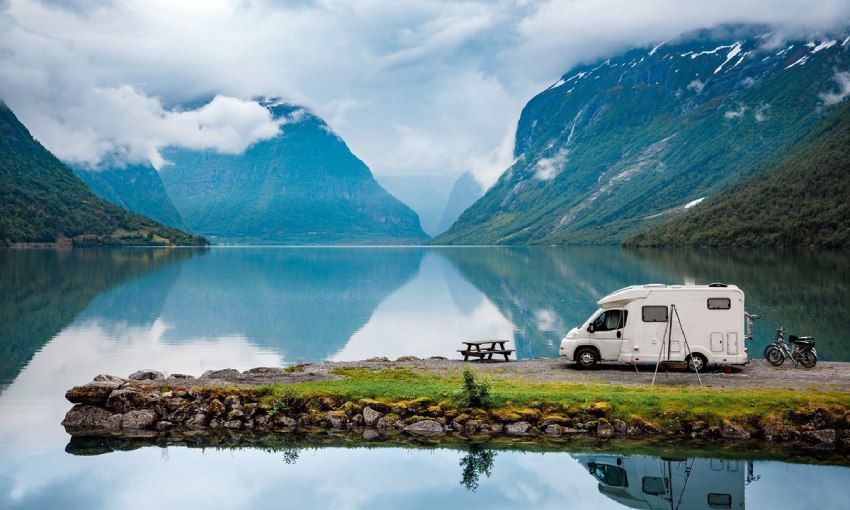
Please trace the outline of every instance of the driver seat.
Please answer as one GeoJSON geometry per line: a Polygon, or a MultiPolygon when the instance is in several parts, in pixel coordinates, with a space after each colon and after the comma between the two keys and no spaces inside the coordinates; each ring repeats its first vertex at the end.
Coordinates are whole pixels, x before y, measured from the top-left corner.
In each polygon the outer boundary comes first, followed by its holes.
{"type": "Polygon", "coordinates": [[[790,335],[789,338],[790,342],[795,344],[802,345],[814,345],[814,338],[811,336],[803,336],[799,337],[795,335],[790,335]]]}

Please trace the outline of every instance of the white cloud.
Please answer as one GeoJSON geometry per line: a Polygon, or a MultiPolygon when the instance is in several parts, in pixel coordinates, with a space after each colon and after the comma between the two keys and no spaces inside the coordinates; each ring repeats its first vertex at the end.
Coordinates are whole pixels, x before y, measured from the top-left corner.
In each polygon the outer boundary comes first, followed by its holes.
{"type": "Polygon", "coordinates": [[[728,120],[743,118],[748,108],[743,105],[739,105],[733,110],[729,110],[724,113],[724,118],[728,120]]]}
{"type": "Polygon", "coordinates": [[[823,100],[825,106],[832,106],[839,103],[849,96],[850,96],[850,72],[844,72],[836,71],[836,72],[833,78],[837,85],[838,90],[835,90],[822,93],[818,96],[823,100]]]}
{"type": "Polygon", "coordinates": [[[699,79],[695,79],[687,85],[687,89],[692,90],[696,92],[696,94],[700,94],[706,85],[706,81],[700,81],[699,79]]]}
{"type": "Polygon", "coordinates": [[[761,104],[754,110],[754,119],[758,122],[763,122],[769,119],[769,114],[770,104],[761,104]]]}
{"type": "Polygon", "coordinates": [[[567,162],[568,151],[564,146],[555,154],[548,158],[543,158],[537,161],[535,165],[535,171],[534,178],[543,181],[548,181],[553,179],[563,170],[564,166],[567,162]]]}
{"type": "Polygon", "coordinates": [[[502,150],[524,103],[572,66],[636,45],[651,46],[688,30],[728,22],[763,22],[787,32],[828,30],[850,19],[850,1],[822,0],[816,3],[793,0],[682,2],[675,0],[500,0],[496,2],[432,0],[412,0],[408,2],[323,0],[286,3],[269,0],[207,0],[203,1],[135,0],[60,2],[9,0],[0,4],[0,94],[38,138],[62,156],[89,163],[107,155],[156,158],[162,142],[234,150],[269,132],[268,122],[254,119],[246,104],[228,103],[239,113],[240,124],[230,132],[215,122],[209,135],[198,127],[211,112],[190,114],[173,106],[215,96],[246,99],[259,96],[279,96],[304,105],[324,118],[377,174],[434,173],[456,174],[472,169],[479,180],[488,184],[513,158],[502,150]],[[118,110],[127,102],[135,116],[118,110]]]}

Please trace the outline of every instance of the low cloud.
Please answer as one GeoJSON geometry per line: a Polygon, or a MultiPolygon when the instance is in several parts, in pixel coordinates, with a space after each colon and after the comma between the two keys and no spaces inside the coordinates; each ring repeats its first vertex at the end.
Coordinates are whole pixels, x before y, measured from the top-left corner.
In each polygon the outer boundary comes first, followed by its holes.
{"type": "Polygon", "coordinates": [[[833,78],[837,85],[837,90],[830,91],[819,94],[820,99],[823,101],[825,106],[832,106],[838,104],[850,95],[850,72],[845,71],[843,72],[837,71],[833,78]]]}
{"type": "Polygon", "coordinates": [[[541,158],[535,165],[535,171],[534,178],[541,181],[548,181],[554,179],[563,169],[567,162],[568,151],[566,148],[562,147],[559,151],[549,158],[541,158]]]}
{"type": "Polygon", "coordinates": [[[763,122],[769,119],[769,114],[770,104],[761,104],[754,110],[754,118],[758,123],[763,122]]]}
{"type": "Polygon", "coordinates": [[[696,92],[696,94],[700,94],[704,88],[707,82],[701,81],[699,79],[695,79],[687,85],[687,89],[692,90],[696,92]]]}
{"type": "Polygon", "coordinates": [[[738,105],[737,109],[726,111],[723,115],[725,119],[729,120],[743,118],[748,108],[743,105],[738,105]]]}

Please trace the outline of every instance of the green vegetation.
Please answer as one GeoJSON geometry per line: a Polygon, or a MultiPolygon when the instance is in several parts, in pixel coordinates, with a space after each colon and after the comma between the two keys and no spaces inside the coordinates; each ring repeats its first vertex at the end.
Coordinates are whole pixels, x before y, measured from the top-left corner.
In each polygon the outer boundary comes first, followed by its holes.
{"type": "MultiPolygon", "coordinates": [[[[796,41],[789,51],[765,50],[750,28],[750,35],[734,34],[719,41],[706,32],[662,45],[652,56],[647,48],[634,49],[614,58],[574,68],[563,76],[564,83],[538,94],[524,108],[517,128],[515,162],[480,199],[462,214],[450,230],[433,240],[437,244],[614,244],[665,219],[666,215],[752,174],[752,168],[794,144],[827,115],[820,93],[835,90],[835,70],[846,68],[850,60],[850,45],[809,54],[804,41],[796,41]],[[727,53],[712,49],[740,42],[746,55],[732,67],[722,67],[727,53]],[[806,55],[805,65],[787,66],[806,55]]],[[[809,199],[817,204],[817,194],[809,199]]]]}
{"type": "MultiPolygon", "coordinates": [[[[504,404],[489,411],[490,415],[505,421],[548,416],[552,423],[572,417],[589,418],[604,416],[626,421],[636,419],[667,428],[677,421],[702,421],[709,425],[720,425],[728,421],[743,423],[760,423],[766,420],[799,421],[800,417],[819,412],[842,417],[850,407],[850,394],[838,391],[817,391],[738,389],[730,390],[687,387],[656,387],[636,385],[584,384],[564,382],[541,382],[500,377],[493,379],[487,398],[497,399],[504,404]]],[[[308,382],[291,385],[254,388],[220,388],[214,391],[230,394],[241,392],[262,394],[264,405],[280,409],[308,409],[312,400],[328,399],[339,402],[366,403],[390,412],[413,409],[426,416],[431,408],[448,416],[457,416],[466,409],[457,399],[458,389],[465,385],[463,373],[452,371],[439,375],[418,373],[410,370],[393,368],[384,370],[360,369],[339,369],[339,380],[308,382]]]]}
{"type": "Polygon", "coordinates": [[[625,245],[642,246],[743,246],[748,247],[787,246],[850,247],[850,102],[842,106],[778,160],[757,170],[757,175],[707,199],[701,204],[661,225],[631,237],[625,241],[625,245]]]}
{"type": "Polygon", "coordinates": [[[463,379],[461,391],[455,396],[455,402],[459,407],[482,408],[489,408],[497,406],[501,403],[493,394],[492,389],[492,381],[488,378],[483,378],[479,376],[470,368],[465,368],[462,374],[463,379]]]}
{"type": "Polygon", "coordinates": [[[149,219],[122,209],[94,195],[70,170],[33,138],[8,107],[0,101],[0,244],[69,242],[79,245],[205,245],[207,240],[162,225],[149,219]]]}

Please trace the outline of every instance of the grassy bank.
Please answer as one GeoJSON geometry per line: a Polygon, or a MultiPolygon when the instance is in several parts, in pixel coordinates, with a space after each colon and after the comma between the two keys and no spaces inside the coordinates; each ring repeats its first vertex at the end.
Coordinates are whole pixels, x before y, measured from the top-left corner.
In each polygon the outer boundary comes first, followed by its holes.
{"type": "MultiPolygon", "coordinates": [[[[556,423],[559,416],[564,422],[604,417],[626,421],[638,419],[668,430],[681,424],[703,422],[707,426],[718,426],[730,421],[759,428],[768,420],[797,425],[815,421],[847,425],[850,396],[846,392],[807,390],[710,389],[695,387],[625,386],[560,382],[540,382],[521,379],[497,378],[486,382],[490,395],[490,405],[481,405],[489,415],[505,423],[522,419],[537,420],[547,415],[556,423]]],[[[380,370],[359,368],[335,370],[340,379],[242,390],[261,393],[263,405],[283,409],[298,402],[303,406],[317,399],[329,399],[327,406],[337,408],[344,402],[376,405],[401,416],[412,414],[408,410],[421,414],[453,418],[470,409],[461,401],[463,382],[461,371],[446,372],[441,375],[423,374],[411,370],[396,368],[380,370]]]]}

